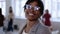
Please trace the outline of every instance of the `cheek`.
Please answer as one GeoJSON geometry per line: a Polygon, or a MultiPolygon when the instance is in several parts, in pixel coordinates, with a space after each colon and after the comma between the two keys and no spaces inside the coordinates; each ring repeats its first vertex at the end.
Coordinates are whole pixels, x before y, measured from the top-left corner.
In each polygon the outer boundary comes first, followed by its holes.
{"type": "Polygon", "coordinates": [[[39,11],[37,13],[36,11],[36,16],[39,17],[41,16],[39,15],[41,15],[39,11]]]}
{"type": "Polygon", "coordinates": [[[26,14],[28,10],[26,9],[24,10],[25,14],[26,14]]]}
{"type": "Polygon", "coordinates": [[[27,10],[26,8],[24,12],[26,13],[29,12],[28,8],[27,10]]]}
{"type": "Polygon", "coordinates": [[[39,11],[35,11],[36,14],[40,14],[40,12],[39,11]]]}
{"type": "Polygon", "coordinates": [[[28,11],[27,9],[23,12],[25,12],[25,16],[27,17],[29,9],[28,11]]]}

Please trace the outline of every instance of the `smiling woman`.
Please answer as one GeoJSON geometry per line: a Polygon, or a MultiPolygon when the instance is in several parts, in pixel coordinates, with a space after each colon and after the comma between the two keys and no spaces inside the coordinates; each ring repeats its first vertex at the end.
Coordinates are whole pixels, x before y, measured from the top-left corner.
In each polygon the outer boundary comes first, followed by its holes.
{"type": "Polygon", "coordinates": [[[51,34],[51,33],[48,28],[48,27],[45,26],[41,24],[42,21],[37,20],[42,16],[44,8],[43,2],[40,0],[27,0],[26,4],[24,6],[25,17],[27,18],[26,21],[27,19],[26,24],[27,25],[23,26],[23,28],[21,30],[20,34],[51,34]]]}

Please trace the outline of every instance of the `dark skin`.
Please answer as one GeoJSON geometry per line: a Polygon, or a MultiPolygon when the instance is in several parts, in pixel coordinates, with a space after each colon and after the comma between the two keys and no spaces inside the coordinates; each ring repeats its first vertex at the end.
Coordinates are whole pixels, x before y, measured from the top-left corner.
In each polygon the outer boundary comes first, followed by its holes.
{"type": "MultiPolygon", "coordinates": [[[[38,17],[39,18],[41,14],[40,15],[40,10],[33,11],[35,10],[33,8],[31,9],[25,9],[25,13],[27,20],[27,27],[25,28],[25,32],[27,32],[27,34],[35,23],[36,25],[38,21],[38,17]]],[[[38,5],[39,4],[35,1],[33,2],[32,2],[29,4],[33,7],[34,7],[38,5]]]]}

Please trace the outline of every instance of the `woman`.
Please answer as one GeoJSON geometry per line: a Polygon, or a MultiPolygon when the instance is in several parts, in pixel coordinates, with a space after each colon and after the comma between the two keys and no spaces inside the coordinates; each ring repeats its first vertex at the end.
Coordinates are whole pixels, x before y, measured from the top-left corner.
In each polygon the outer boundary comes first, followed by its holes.
{"type": "Polygon", "coordinates": [[[4,21],[5,19],[3,14],[2,13],[2,8],[0,8],[0,33],[3,34],[4,28],[4,21]]]}
{"type": "Polygon", "coordinates": [[[46,26],[51,26],[51,22],[50,21],[51,15],[49,13],[48,9],[44,11],[46,12],[43,16],[43,17],[45,20],[45,22],[44,22],[46,26]]]}
{"type": "Polygon", "coordinates": [[[44,7],[44,6],[41,0],[27,0],[27,1],[24,7],[25,15],[27,19],[27,23],[25,27],[24,25],[24,29],[23,27],[20,33],[21,34],[51,34],[49,31],[49,29],[40,23],[38,19],[40,18],[43,13],[44,7]]]}
{"type": "Polygon", "coordinates": [[[50,20],[51,16],[49,13],[49,10],[47,9],[44,11],[46,12],[43,16],[44,25],[45,25],[50,28],[51,31],[52,29],[52,25],[50,20]]]}
{"type": "Polygon", "coordinates": [[[2,13],[2,9],[0,7],[0,26],[1,28],[4,24],[3,25],[4,19],[5,19],[3,14],[2,13]]]}
{"type": "Polygon", "coordinates": [[[9,17],[8,29],[7,28],[8,31],[12,30],[13,32],[13,26],[12,28],[13,23],[13,19],[14,17],[12,9],[12,7],[9,7],[9,12],[8,19],[9,17]]]}

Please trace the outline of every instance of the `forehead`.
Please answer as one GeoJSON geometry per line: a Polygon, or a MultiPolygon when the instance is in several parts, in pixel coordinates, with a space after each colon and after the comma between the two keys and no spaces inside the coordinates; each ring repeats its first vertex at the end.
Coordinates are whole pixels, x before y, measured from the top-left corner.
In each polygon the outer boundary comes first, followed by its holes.
{"type": "Polygon", "coordinates": [[[38,4],[35,0],[34,2],[31,2],[30,5],[35,6],[39,5],[38,4]]]}

